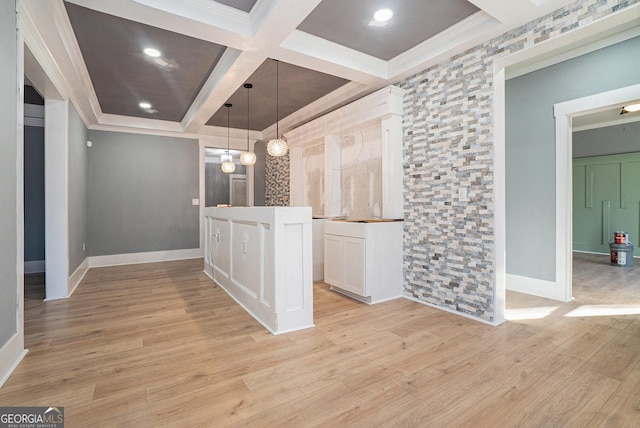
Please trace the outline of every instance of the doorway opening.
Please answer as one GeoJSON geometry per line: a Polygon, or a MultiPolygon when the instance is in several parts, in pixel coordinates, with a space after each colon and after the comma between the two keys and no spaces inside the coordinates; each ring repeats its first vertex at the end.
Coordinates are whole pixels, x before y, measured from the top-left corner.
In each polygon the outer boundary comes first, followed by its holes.
{"type": "Polygon", "coordinates": [[[244,206],[249,206],[246,187],[247,177],[247,167],[241,164],[239,160],[240,151],[234,150],[228,151],[230,156],[236,167],[234,172],[230,174],[222,171],[221,165],[227,158],[227,150],[225,149],[206,147],[204,163],[205,171],[205,180],[204,184],[205,196],[204,206],[209,207],[221,205],[244,206]]]}
{"type": "Polygon", "coordinates": [[[25,77],[24,94],[24,117],[23,174],[24,184],[23,188],[24,198],[24,276],[25,300],[44,300],[45,296],[45,178],[44,117],[44,99],[25,77]]]}

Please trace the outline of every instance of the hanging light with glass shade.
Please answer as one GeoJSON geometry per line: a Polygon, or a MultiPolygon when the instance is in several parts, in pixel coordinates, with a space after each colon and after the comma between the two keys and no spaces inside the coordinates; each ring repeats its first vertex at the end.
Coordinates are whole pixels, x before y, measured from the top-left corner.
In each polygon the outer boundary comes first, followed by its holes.
{"type": "Polygon", "coordinates": [[[247,151],[242,152],[240,156],[240,161],[242,165],[250,166],[256,164],[256,157],[255,153],[250,151],[250,147],[249,136],[250,131],[249,124],[250,126],[249,113],[249,90],[254,86],[249,83],[245,83],[243,87],[247,89],[247,151]]]}
{"type": "Polygon", "coordinates": [[[275,60],[276,64],[276,138],[270,140],[267,145],[267,150],[268,154],[275,157],[280,156],[286,155],[288,151],[288,144],[285,138],[279,135],[279,123],[278,125],[279,117],[279,77],[278,60],[275,60]]]}
{"type": "Polygon", "coordinates": [[[227,130],[228,144],[226,161],[222,162],[221,168],[224,173],[233,173],[236,167],[234,162],[230,153],[230,109],[233,105],[230,103],[225,103],[224,105],[227,109],[227,130]]]}

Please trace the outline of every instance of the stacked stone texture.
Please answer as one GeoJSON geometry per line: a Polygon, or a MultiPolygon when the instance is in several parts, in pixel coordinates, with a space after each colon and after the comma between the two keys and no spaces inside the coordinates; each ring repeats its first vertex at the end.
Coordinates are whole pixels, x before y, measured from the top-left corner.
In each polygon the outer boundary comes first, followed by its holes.
{"type": "Polygon", "coordinates": [[[404,101],[404,201],[405,216],[404,257],[405,295],[435,305],[490,322],[494,322],[495,292],[493,139],[493,69],[495,60],[553,38],[629,6],[639,1],[588,0],[577,2],[459,54],[402,82],[400,86],[407,90],[404,101]],[[467,189],[467,201],[459,200],[460,188],[467,189]]]}
{"type": "Polygon", "coordinates": [[[289,180],[290,174],[290,168],[289,155],[288,152],[285,156],[275,157],[266,154],[265,182],[265,206],[289,206],[290,184],[289,180]]]}

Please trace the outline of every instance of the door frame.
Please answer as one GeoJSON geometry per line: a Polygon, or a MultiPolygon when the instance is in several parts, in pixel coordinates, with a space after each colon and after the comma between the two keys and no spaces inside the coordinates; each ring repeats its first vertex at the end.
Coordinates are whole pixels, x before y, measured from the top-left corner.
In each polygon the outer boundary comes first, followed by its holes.
{"type": "Polygon", "coordinates": [[[618,107],[630,102],[640,100],[640,84],[638,84],[559,103],[554,105],[554,112],[556,127],[556,265],[556,285],[564,291],[564,297],[570,300],[572,295],[572,256],[573,216],[572,191],[573,187],[572,176],[572,118],[581,116],[618,107]]]}

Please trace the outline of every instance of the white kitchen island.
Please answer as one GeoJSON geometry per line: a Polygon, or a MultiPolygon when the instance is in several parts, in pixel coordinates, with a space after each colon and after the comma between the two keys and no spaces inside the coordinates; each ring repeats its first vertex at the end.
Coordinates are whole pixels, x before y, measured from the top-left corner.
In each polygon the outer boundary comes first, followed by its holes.
{"type": "Polygon", "coordinates": [[[206,207],[204,211],[205,246],[204,253],[204,271],[238,303],[271,332],[277,334],[313,327],[312,232],[311,207],[206,207]]]}

